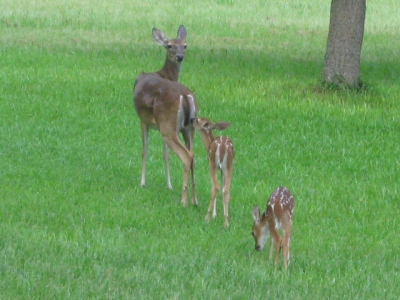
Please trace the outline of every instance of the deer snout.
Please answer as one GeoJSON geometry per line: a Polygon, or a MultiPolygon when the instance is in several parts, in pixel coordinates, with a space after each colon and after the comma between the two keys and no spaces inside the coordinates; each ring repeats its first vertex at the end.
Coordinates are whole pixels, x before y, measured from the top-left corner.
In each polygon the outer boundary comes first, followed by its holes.
{"type": "Polygon", "coordinates": [[[264,248],[260,245],[256,244],[255,246],[255,250],[258,251],[262,251],[263,249],[264,248]]]}
{"type": "Polygon", "coordinates": [[[176,55],[176,60],[179,62],[183,61],[184,57],[184,55],[183,54],[180,54],[176,55]]]}

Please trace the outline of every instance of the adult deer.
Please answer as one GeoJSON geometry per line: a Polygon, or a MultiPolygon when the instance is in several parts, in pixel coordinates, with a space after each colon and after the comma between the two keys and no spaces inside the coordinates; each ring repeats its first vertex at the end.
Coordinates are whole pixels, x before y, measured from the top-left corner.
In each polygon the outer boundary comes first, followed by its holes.
{"type": "Polygon", "coordinates": [[[199,118],[194,121],[194,128],[199,131],[205,148],[208,154],[210,174],[212,185],[211,198],[208,210],[205,219],[209,223],[211,214],[215,218],[217,214],[216,211],[216,200],[217,194],[220,188],[217,178],[217,174],[218,170],[221,170],[222,176],[222,183],[223,203],[224,209],[225,227],[229,227],[229,216],[230,186],[233,168],[233,163],[235,155],[233,144],[230,138],[225,136],[214,137],[213,132],[214,129],[223,130],[230,126],[230,123],[224,122],[219,122],[213,123],[209,120],[205,118],[199,118]]]}
{"type": "MultiPolygon", "coordinates": [[[[181,159],[185,166],[190,155],[179,146],[171,146],[175,137],[172,132],[182,133],[187,149],[185,149],[191,151],[193,142],[194,129],[190,123],[189,117],[196,117],[197,113],[197,102],[195,97],[192,92],[182,85],[175,85],[158,79],[163,79],[175,82],[178,80],[182,62],[184,58],[187,46],[186,41],[187,33],[185,28],[182,24],[178,30],[177,39],[167,39],[164,33],[158,29],[153,28],[152,33],[155,41],[165,47],[167,52],[164,65],[159,71],[152,73],[142,73],[136,78],[134,89],[134,105],[137,113],[141,121],[142,141],[143,146],[142,151],[142,161],[141,184],[144,187],[146,183],[146,164],[148,153],[148,148],[149,128],[159,129],[164,139],[164,156],[168,189],[172,189],[170,176],[169,157],[168,147],[172,149],[181,159]],[[179,124],[171,125],[182,119],[182,117],[184,122],[179,124]]],[[[193,161],[191,164],[192,181],[194,187],[193,161]]],[[[182,197],[182,202],[186,205],[187,200],[182,197]]],[[[198,204],[194,194],[193,203],[198,204]]]]}
{"type": "MultiPolygon", "coordinates": [[[[179,77],[182,62],[184,58],[187,46],[186,43],[187,32],[185,27],[181,25],[178,30],[177,39],[167,39],[164,33],[160,29],[153,28],[152,33],[155,41],[165,47],[167,52],[164,66],[159,71],[152,73],[141,73],[135,81],[134,92],[134,106],[141,120],[142,144],[142,162],[141,185],[145,187],[146,168],[146,164],[148,153],[149,128],[156,127],[154,121],[152,120],[153,99],[150,97],[145,97],[146,91],[142,89],[143,85],[137,85],[138,80],[150,77],[145,74],[151,75],[152,74],[171,81],[177,81],[179,77]]],[[[164,158],[166,171],[167,183],[169,189],[172,189],[172,186],[170,177],[169,156],[168,147],[166,143],[164,143],[164,158]]],[[[186,146],[191,150],[191,144],[186,146]]]]}
{"type": "MultiPolygon", "coordinates": [[[[142,178],[141,185],[145,186],[145,166],[147,154],[148,138],[148,132],[149,128],[158,129],[162,136],[165,147],[165,152],[168,152],[168,147],[180,158],[184,166],[183,187],[181,203],[186,207],[187,205],[188,184],[189,172],[191,172],[192,178],[192,200],[193,204],[197,205],[197,201],[195,193],[194,168],[193,139],[194,132],[193,121],[197,116],[198,107],[195,95],[186,87],[180,83],[161,78],[160,76],[150,73],[141,73],[136,80],[134,90],[134,105],[141,122],[143,142],[142,165],[142,178]],[[177,134],[181,133],[185,142],[186,146],[181,142],[177,134]]],[[[169,168],[167,167],[167,178],[170,188],[169,168]]],[[[169,158],[165,160],[167,166],[169,165],[169,158]]]]}
{"type": "Polygon", "coordinates": [[[261,216],[259,207],[255,206],[252,213],[254,221],[252,230],[252,234],[255,240],[255,250],[262,251],[266,243],[269,233],[271,234],[271,239],[269,259],[272,259],[274,246],[276,250],[275,259],[275,266],[278,264],[281,248],[283,248],[284,264],[284,268],[287,269],[290,256],[290,239],[292,227],[292,221],[295,203],[294,197],[288,189],[284,187],[278,187],[271,195],[267,204],[266,210],[261,216]],[[282,229],[284,233],[283,239],[278,233],[277,229],[282,229]]]}

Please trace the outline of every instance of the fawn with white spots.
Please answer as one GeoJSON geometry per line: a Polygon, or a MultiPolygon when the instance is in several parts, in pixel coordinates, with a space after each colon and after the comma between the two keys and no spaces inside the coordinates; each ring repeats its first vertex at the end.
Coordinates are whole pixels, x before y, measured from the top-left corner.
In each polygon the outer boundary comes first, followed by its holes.
{"type": "Polygon", "coordinates": [[[168,148],[178,155],[184,165],[182,200],[183,205],[187,207],[187,191],[189,172],[191,172],[192,178],[193,197],[192,202],[197,206],[197,201],[195,193],[194,170],[194,155],[192,150],[193,146],[194,129],[192,121],[197,115],[198,110],[196,97],[188,88],[177,82],[187,46],[186,41],[187,34],[185,27],[181,25],[178,30],[178,37],[175,39],[167,39],[162,31],[153,28],[153,36],[156,42],[164,46],[167,51],[165,63],[163,67],[158,72],[150,73],[146,73],[142,72],[136,79],[133,93],[135,109],[141,121],[142,143],[143,143],[142,158],[141,186],[145,186],[146,182],[145,178],[146,174],[146,162],[148,154],[148,145],[149,129],[155,129],[160,131],[164,142],[164,156],[168,188],[172,188],[170,176],[169,159],[169,155],[168,148]],[[185,146],[180,140],[178,136],[180,132],[184,138],[185,146]]]}
{"type": "Polygon", "coordinates": [[[274,247],[276,251],[275,256],[275,266],[278,264],[281,248],[283,248],[284,268],[287,269],[290,257],[290,240],[292,228],[292,221],[295,203],[294,197],[288,189],[284,187],[278,187],[271,195],[268,201],[266,210],[261,216],[259,207],[255,206],[252,213],[254,222],[252,232],[255,242],[255,250],[262,251],[265,245],[269,234],[271,235],[270,252],[269,259],[272,259],[274,247]],[[278,230],[281,228],[284,234],[283,238],[279,235],[278,230]]]}
{"type": "Polygon", "coordinates": [[[235,155],[233,144],[229,137],[224,136],[214,137],[212,131],[213,129],[223,130],[230,126],[230,123],[224,122],[219,122],[213,123],[209,120],[204,118],[199,118],[194,121],[194,129],[198,130],[202,138],[203,143],[208,155],[210,174],[212,185],[211,198],[208,210],[205,218],[208,223],[211,215],[215,218],[216,216],[216,198],[220,187],[217,178],[217,174],[218,170],[221,170],[222,176],[222,188],[224,212],[224,216],[225,220],[224,224],[225,228],[229,226],[229,216],[230,186],[233,168],[233,163],[235,155]]]}

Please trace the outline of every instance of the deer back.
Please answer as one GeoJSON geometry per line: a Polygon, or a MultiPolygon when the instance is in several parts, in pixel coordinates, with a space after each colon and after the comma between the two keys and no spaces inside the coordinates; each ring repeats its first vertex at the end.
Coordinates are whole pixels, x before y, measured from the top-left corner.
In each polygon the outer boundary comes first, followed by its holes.
{"type": "Polygon", "coordinates": [[[294,198],[289,189],[282,187],[278,187],[271,195],[267,204],[266,214],[268,221],[275,225],[275,226],[280,228],[283,221],[291,221],[294,209],[295,202],[294,198]]]}
{"type": "Polygon", "coordinates": [[[230,138],[226,136],[218,136],[211,142],[208,151],[208,156],[210,160],[215,162],[216,166],[220,169],[224,169],[228,166],[232,166],[235,154],[233,144],[230,138]]]}
{"type": "Polygon", "coordinates": [[[141,120],[149,126],[154,124],[160,129],[161,124],[169,130],[173,130],[178,132],[191,125],[191,120],[197,116],[198,107],[195,95],[185,86],[179,83],[164,79],[155,74],[147,73],[142,73],[137,78],[134,89],[134,100],[135,108],[141,120]]]}

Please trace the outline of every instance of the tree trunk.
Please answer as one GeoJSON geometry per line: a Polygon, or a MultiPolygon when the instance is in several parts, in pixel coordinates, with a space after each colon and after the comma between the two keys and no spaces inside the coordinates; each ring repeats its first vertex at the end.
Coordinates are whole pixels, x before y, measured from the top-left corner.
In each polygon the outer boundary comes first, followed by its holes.
{"type": "Polygon", "coordinates": [[[360,65],[361,51],[364,32],[364,27],[366,8],[366,0],[332,0],[331,5],[329,31],[325,58],[324,73],[324,80],[331,84],[337,85],[342,88],[360,88],[360,65]]]}

